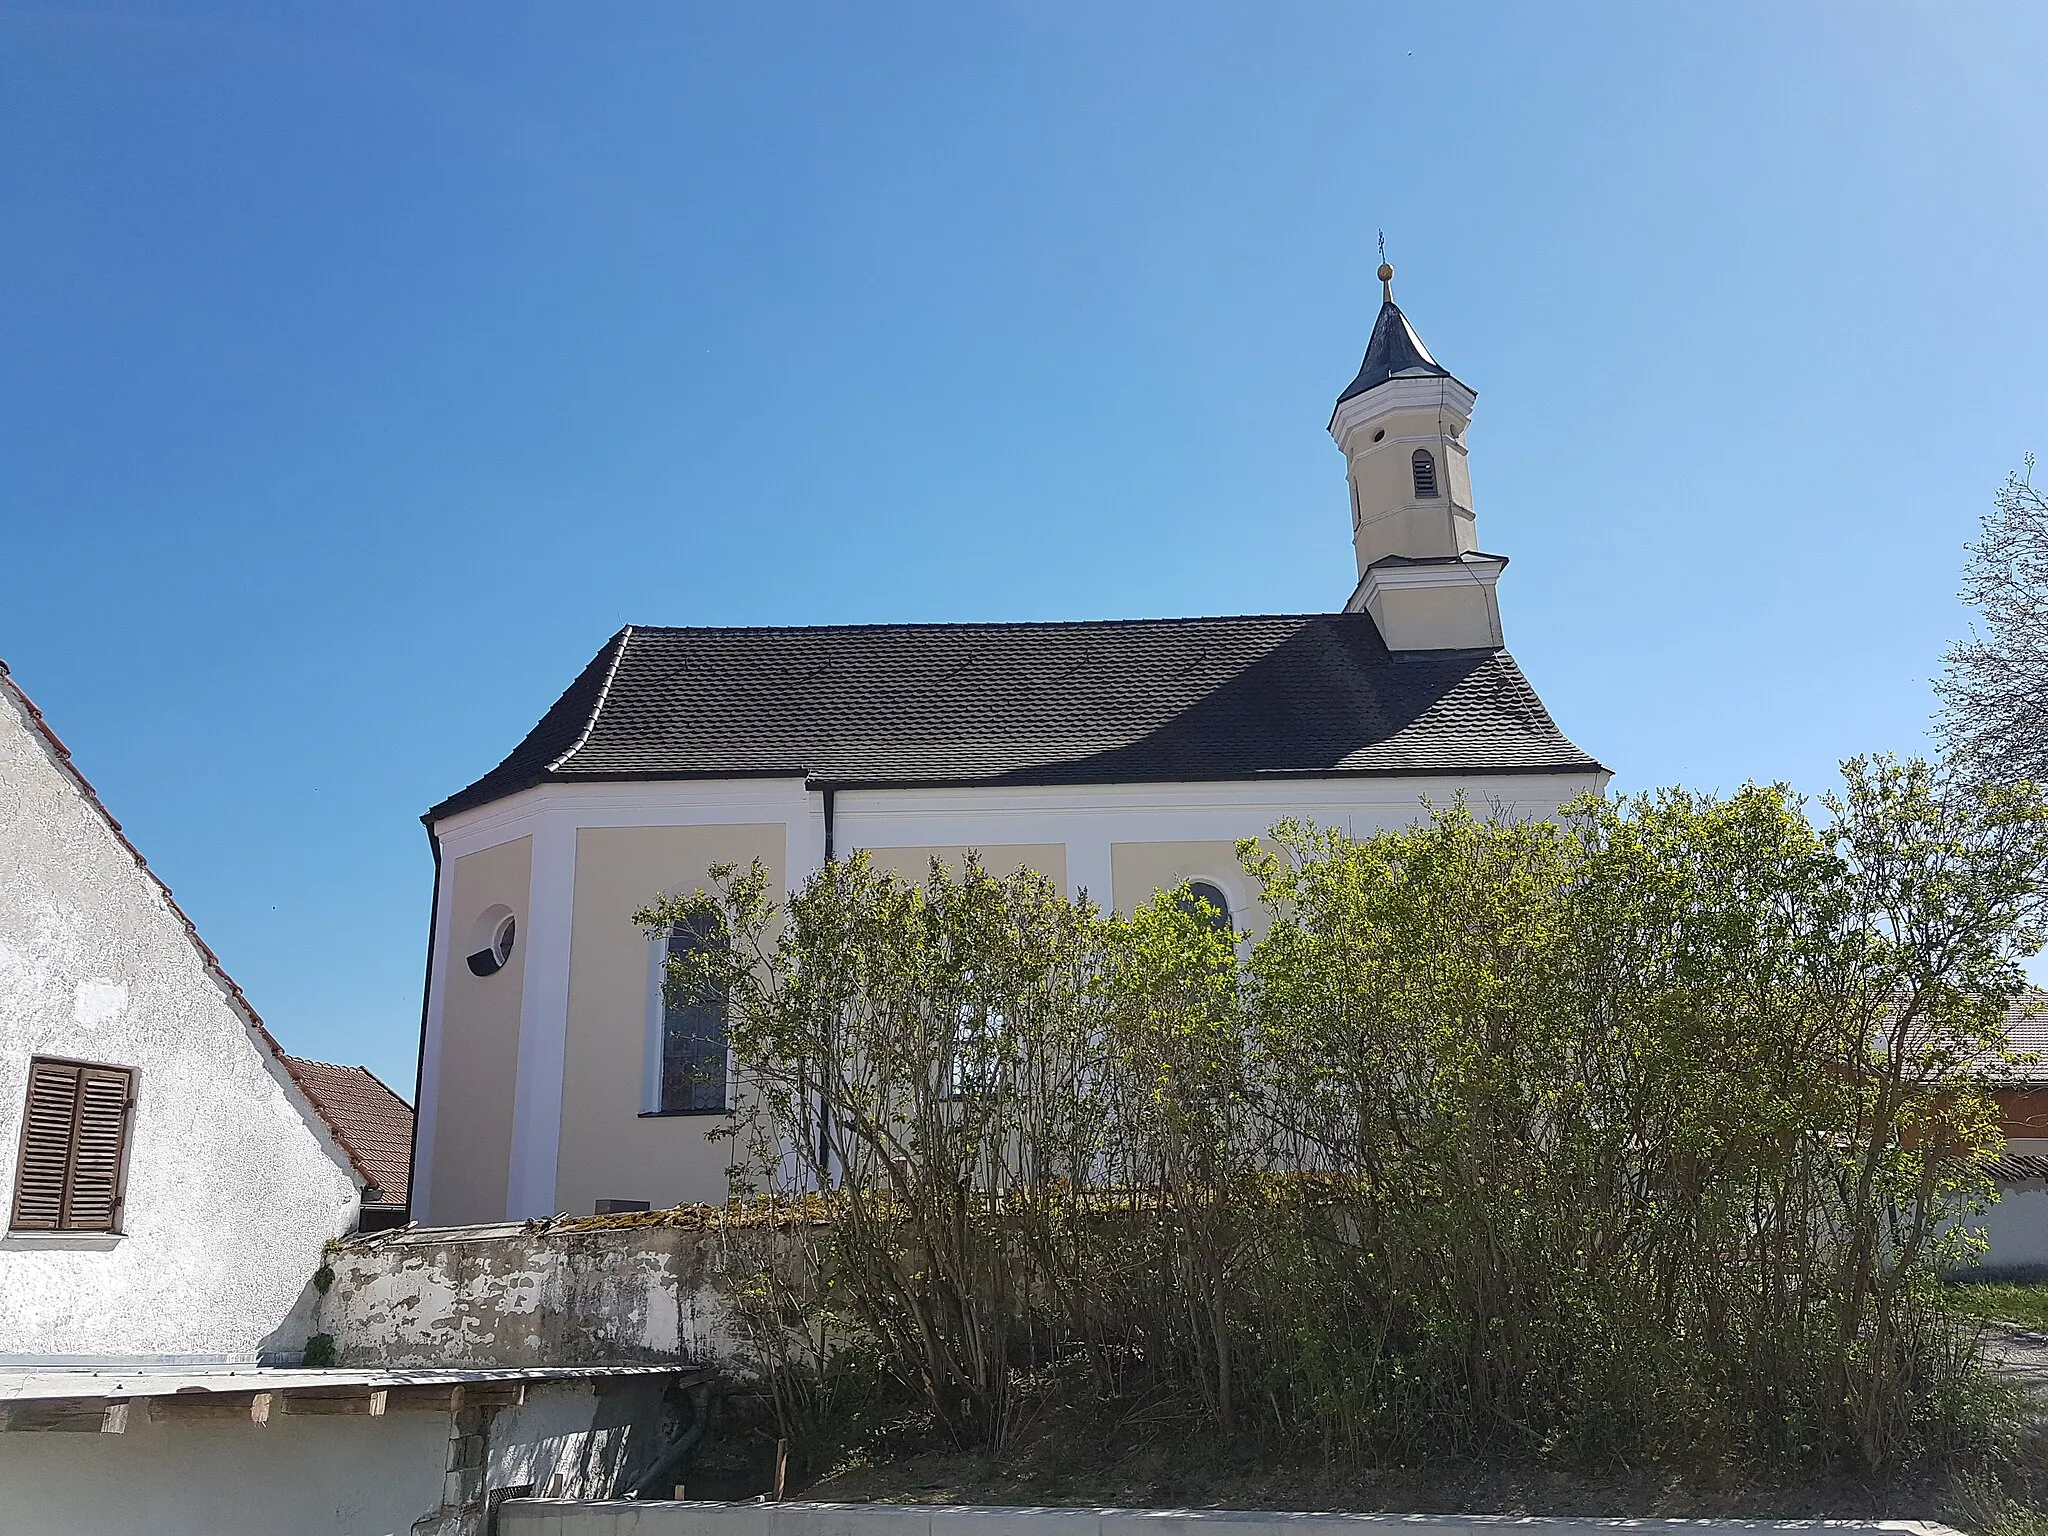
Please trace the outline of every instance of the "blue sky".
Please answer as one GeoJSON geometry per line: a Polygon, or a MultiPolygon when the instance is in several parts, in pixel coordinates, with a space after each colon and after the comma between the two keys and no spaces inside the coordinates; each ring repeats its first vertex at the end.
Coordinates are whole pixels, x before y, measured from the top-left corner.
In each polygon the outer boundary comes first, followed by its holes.
{"type": "Polygon", "coordinates": [[[1817,790],[1848,753],[1922,747],[1938,653],[1967,623],[1953,597],[1964,544],[2005,472],[2048,444],[2048,12],[2038,6],[1181,4],[21,6],[0,13],[0,651],[289,1049],[368,1065],[410,1093],[431,871],[418,813],[498,760],[619,624],[1103,617],[1333,609],[1352,586],[1342,460],[1322,429],[1370,328],[1383,227],[1403,304],[1436,355],[1481,393],[1471,447],[1482,541],[1514,561],[1500,588],[1508,641],[1566,731],[1635,787],[1781,778],[1817,790]]]}

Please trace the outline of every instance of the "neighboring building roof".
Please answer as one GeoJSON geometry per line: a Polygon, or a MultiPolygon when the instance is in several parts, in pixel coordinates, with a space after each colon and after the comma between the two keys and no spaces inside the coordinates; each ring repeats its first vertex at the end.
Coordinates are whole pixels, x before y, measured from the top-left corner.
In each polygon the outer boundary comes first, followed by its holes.
{"type": "Polygon", "coordinates": [[[2003,1074],[2012,1082],[2048,1084],[2048,991],[2030,987],[2012,1003],[2007,1016],[2007,1047],[2013,1052],[2039,1056],[2036,1060],[2006,1067],[2003,1074]]]}
{"type": "Polygon", "coordinates": [[[2012,1186],[2038,1182],[2048,1182],[2048,1157],[2036,1155],[2008,1155],[1986,1160],[1980,1167],[1991,1179],[2002,1186],[2012,1186]]]}
{"type": "MultiPolygon", "coordinates": [[[[167,884],[150,867],[73,760],[70,751],[48,723],[39,708],[14,679],[4,660],[0,660],[0,691],[17,704],[45,744],[52,760],[160,894],[165,906],[182,927],[210,979],[221,989],[232,1010],[282,1068],[287,1058],[275,1038],[178,903],[167,884]]],[[[348,1154],[332,1134],[332,1128],[314,1111],[301,1086],[295,1095],[287,1088],[286,1097],[312,1130],[328,1155],[341,1162],[348,1154]]]]}
{"type": "Polygon", "coordinates": [[[1505,650],[1390,653],[1365,613],[1087,622],[710,629],[628,627],[615,635],[516,749],[495,769],[427,813],[430,821],[545,783],[751,776],[802,776],[821,786],[1034,785],[1247,780],[1291,776],[1602,772],[1601,765],[1565,739],[1505,650]]]}
{"type": "Polygon", "coordinates": [[[366,1187],[366,1203],[404,1207],[408,1202],[413,1112],[406,1102],[364,1067],[339,1065],[286,1056],[285,1066],[332,1129],[366,1187]]]}
{"type": "Polygon", "coordinates": [[[1401,310],[1391,299],[1387,299],[1379,312],[1358,374],[1338,397],[1337,405],[1401,374],[1415,374],[1455,377],[1434,359],[1401,310]]]}

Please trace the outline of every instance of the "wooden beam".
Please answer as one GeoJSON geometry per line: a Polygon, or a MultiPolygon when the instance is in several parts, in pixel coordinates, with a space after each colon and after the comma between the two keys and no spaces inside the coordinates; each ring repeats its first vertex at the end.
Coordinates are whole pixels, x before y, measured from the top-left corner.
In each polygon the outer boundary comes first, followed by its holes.
{"type": "Polygon", "coordinates": [[[289,1415],[356,1415],[383,1416],[387,1410],[388,1389],[354,1386],[287,1390],[281,1394],[283,1412],[289,1415]]]}
{"type": "Polygon", "coordinates": [[[182,1389],[176,1393],[152,1400],[151,1418],[168,1421],[210,1421],[229,1420],[262,1424],[269,1420],[273,1407],[273,1394],[266,1392],[230,1391],[211,1391],[203,1389],[182,1389]]]}
{"type": "Polygon", "coordinates": [[[102,1433],[125,1433],[132,1427],[138,1428],[150,1421],[150,1400],[146,1398],[109,1401],[100,1429],[102,1433]]]}
{"type": "Polygon", "coordinates": [[[401,1386],[388,1389],[386,1413],[416,1411],[448,1412],[456,1407],[459,1388],[453,1385],[435,1385],[431,1386],[401,1386]]]}
{"type": "Polygon", "coordinates": [[[38,1400],[12,1403],[5,1410],[5,1429],[11,1432],[100,1432],[105,1424],[110,1403],[109,1399],[100,1397],[38,1400]]]}

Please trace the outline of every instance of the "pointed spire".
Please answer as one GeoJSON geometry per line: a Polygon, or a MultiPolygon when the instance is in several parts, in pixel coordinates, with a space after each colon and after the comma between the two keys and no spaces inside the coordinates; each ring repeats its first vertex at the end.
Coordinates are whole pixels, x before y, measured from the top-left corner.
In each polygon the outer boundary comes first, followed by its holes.
{"type": "Polygon", "coordinates": [[[1338,405],[1400,374],[1417,374],[1450,377],[1449,371],[1438,364],[1391,296],[1392,266],[1383,263],[1378,272],[1386,293],[1358,374],[1338,397],[1338,405]]]}
{"type": "Polygon", "coordinates": [[[1359,373],[1337,399],[1339,405],[1398,374],[1418,374],[1450,377],[1449,371],[1439,366],[1394,301],[1391,286],[1395,270],[1386,259],[1386,240],[1381,230],[1377,244],[1382,259],[1376,273],[1383,286],[1383,301],[1359,373]]]}

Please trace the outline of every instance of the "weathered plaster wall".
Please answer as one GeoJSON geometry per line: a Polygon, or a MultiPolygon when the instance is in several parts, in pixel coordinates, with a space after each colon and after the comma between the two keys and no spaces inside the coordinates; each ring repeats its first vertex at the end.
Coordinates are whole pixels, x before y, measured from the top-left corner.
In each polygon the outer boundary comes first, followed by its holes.
{"type": "Polygon", "coordinates": [[[10,1212],[30,1057],[45,1055],[134,1068],[136,1092],[122,1235],[9,1233],[0,1239],[0,1358],[103,1357],[249,1358],[265,1348],[297,1352],[310,1331],[311,1279],[324,1242],[353,1226],[358,1195],[344,1158],[299,1104],[266,1040],[213,972],[180,916],[7,688],[0,685],[0,1120],[0,1219],[10,1212]]]}
{"type": "Polygon", "coordinates": [[[483,1536],[482,1508],[489,1490],[522,1487],[570,1498],[601,1498],[621,1492],[625,1475],[652,1461],[660,1443],[661,1384],[644,1382],[534,1386],[523,1406],[478,1412],[395,1412],[380,1416],[273,1416],[267,1424],[221,1420],[133,1423],[125,1434],[0,1433],[0,1524],[10,1536],[401,1536],[483,1536]]]}
{"type": "Polygon", "coordinates": [[[654,1227],[539,1233],[514,1225],[460,1229],[407,1229],[351,1240],[329,1256],[335,1280],[319,1307],[320,1329],[334,1336],[341,1364],[349,1366],[531,1366],[640,1362],[739,1363],[741,1352],[716,1276],[737,1257],[793,1249],[795,1244],[755,1228],[738,1233],[654,1227]]]}

